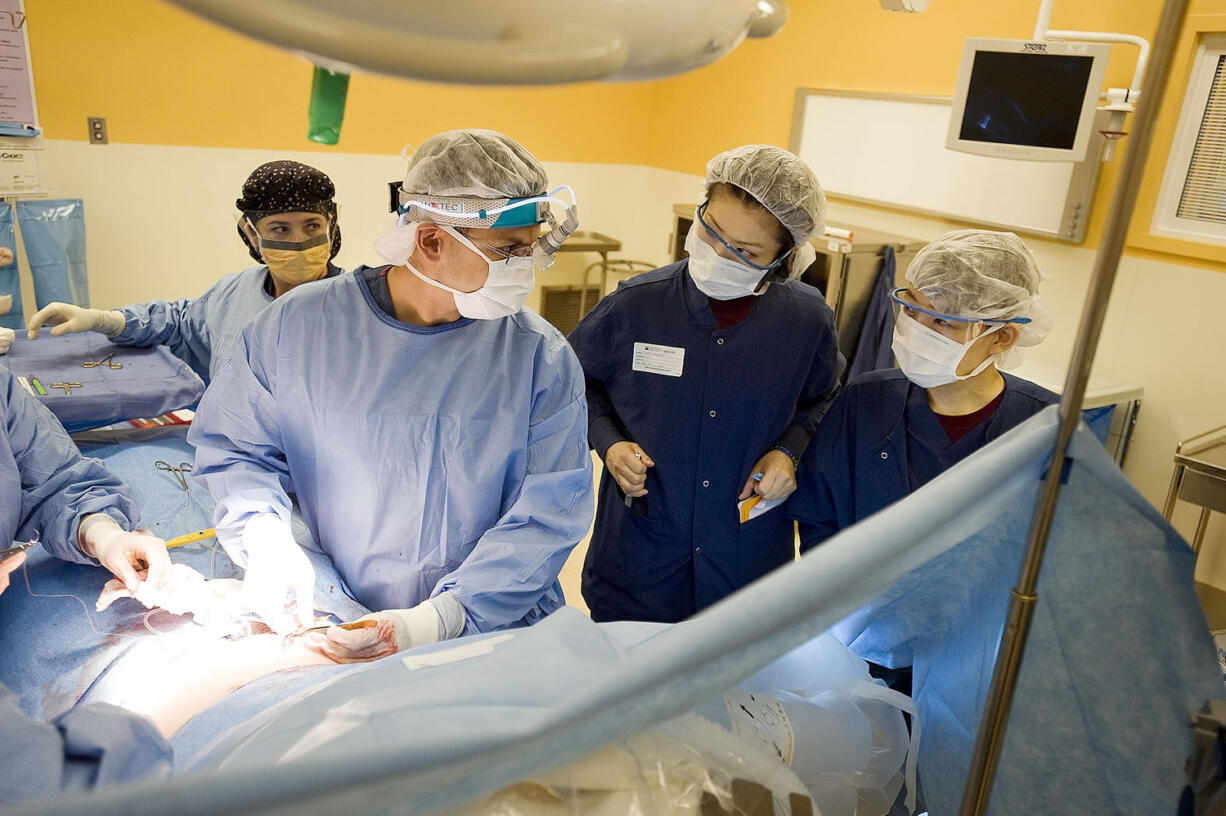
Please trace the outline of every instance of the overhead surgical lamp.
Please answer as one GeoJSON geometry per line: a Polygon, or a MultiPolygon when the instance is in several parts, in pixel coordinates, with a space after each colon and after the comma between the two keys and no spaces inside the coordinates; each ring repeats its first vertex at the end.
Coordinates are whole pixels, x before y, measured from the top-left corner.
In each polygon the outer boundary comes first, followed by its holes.
{"type": "Polygon", "coordinates": [[[746,37],[768,37],[780,31],[787,17],[786,0],[517,0],[513,2],[458,0],[430,3],[407,0],[223,0],[169,0],[176,5],[226,27],[303,56],[319,67],[313,87],[312,108],[336,118],[333,138],[311,138],[335,144],[349,72],[359,70],[398,77],[457,84],[539,85],[598,80],[639,80],[669,77],[712,63],[733,50],[746,37]]]}

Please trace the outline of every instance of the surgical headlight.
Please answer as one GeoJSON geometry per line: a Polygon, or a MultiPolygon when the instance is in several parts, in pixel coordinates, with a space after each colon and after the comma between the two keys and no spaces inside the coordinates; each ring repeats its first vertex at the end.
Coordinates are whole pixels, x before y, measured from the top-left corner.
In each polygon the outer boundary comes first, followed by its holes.
{"type": "Polygon", "coordinates": [[[398,211],[402,221],[423,221],[448,226],[495,229],[524,227],[547,223],[552,227],[556,223],[550,211],[550,205],[555,203],[567,210],[575,206],[575,197],[570,187],[562,186],[546,194],[527,197],[492,199],[452,196],[425,196],[400,190],[398,211]],[[555,197],[560,190],[569,191],[571,199],[569,203],[555,197]]]}
{"type": "Polygon", "coordinates": [[[425,196],[404,191],[399,191],[399,223],[403,226],[412,222],[424,222],[453,227],[497,229],[512,228],[546,224],[550,230],[535,241],[533,254],[537,268],[541,270],[548,269],[565,239],[578,228],[577,198],[571,186],[563,185],[543,195],[517,198],[492,199],[456,196],[425,196]],[[558,204],[566,215],[560,223],[551,212],[551,204],[558,204]],[[571,197],[569,202],[556,197],[563,190],[571,197]]]}

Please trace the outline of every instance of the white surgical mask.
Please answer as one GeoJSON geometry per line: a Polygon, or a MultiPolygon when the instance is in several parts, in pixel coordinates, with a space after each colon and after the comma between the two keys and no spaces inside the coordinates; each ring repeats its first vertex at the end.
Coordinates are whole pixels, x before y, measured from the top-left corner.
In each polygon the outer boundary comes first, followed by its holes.
{"type": "Polygon", "coordinates": [[[421,273],[407,259],[402,262],[418,278],[431,285],[452,293],[457,309],[462,316],[475,319],[493,320],[514,314],[521,310],[535,283],[533,260],[531,256],[492,261],[464,236],[452,227],[441,227],[485,261],[488,267],[487,281],[477,290],[472,292],[464,292],[447,286],[421,273]]]}
{"type": "Polygon", "coordinates": [[[753,269],[737,261],[724,258],[698,235],[698,230],[705,229],[695,220],[686,238],[685,249],[689,255],[688,270],[695,285],[704,295],[717,300],[729,300],[761,293],[756,290],[767,273],[765,270],[753,269]]]}
{"type": "Polygon", "coordinates": [[[970,378],[980,373],[994,362],[996,355],[990,355],[972,371],[964,375],[956,374],[957,369],[971,345],[984,336],[1003,328],[1003,324],[998,324],[964,343],[952,339],[918,322],[901,309],[897,314],[892,344],[892,349],[900,368],[910,381],[923,388],[931,388],[970,378]]]}

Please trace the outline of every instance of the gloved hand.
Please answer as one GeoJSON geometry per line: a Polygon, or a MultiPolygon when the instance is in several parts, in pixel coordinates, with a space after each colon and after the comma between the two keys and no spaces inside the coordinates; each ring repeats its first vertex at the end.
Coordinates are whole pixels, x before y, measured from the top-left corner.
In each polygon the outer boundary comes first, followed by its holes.
{"type": "Polygon", "coordinates": [[[98,513],[84,517],[78,525],[78,544],[84,553],[94,558],[121,580],[129,591],[135,592],[142,580],[137,571],[147,570],[146,580],[155,587],[161,588],[169,580],[171,565],[164,540],[144,531],[126,532],[109,515],[98,513]]]}
{"type": "Polygon", "coordinates": [[[0,266],[4,266],[11,265],[14,261],[14,253],[9,247],[0,247],[0,266]]]}
{"type": "Polygon", "coordinates": [[[290,526],[275,514],[262,513],[248,521],[242,535],[242,545],[246,552],[247,562],[242,594],[244,604],[278,634],[285,635],[301,626],[310,626],[314,621],[314,601],[315,571],[308,558],[292,536],[290,526]]]}
{"type": "Polygon", "coordinates": [[[738,497],[738,501],[747,498],[756,492],[768,500],[780,500],[786,498],[796,490],[795,469],[790,458],[783,451],[773,450],[768,452],[756,462],[738,497]],[[754,474],[762,473],[761,479],[755,479],[754,474]]]}
{"type": "Polygon", "coordinates": [[[10,349],[15,337],[15,330],[0,326],[0,354],[4,354],[10,349]]]}
{"type": "Polygon", "coordinates": [[[24,562],[26,557],[25,552],[20,552],[0,562],[0,595],[8,588],[10,582],[10,574],[19,568],[24,562]]]}
{"type": "Polygon", "coordinates": [[[322,633],[312,633],[307,636],[305,645],[339,663],[364,662],[384,657],[404,650],[455,637],[463,632],[466,617],[463,606],[451,592],[445,592],[410,609],[385,610],[364,616],[358,620],[375,620],[377,625],[371,628],[347,630],[334,625],[322,633]]]}
{"type": "Polygon", "coordinates": [[[115,337],[125,329],[126,321],[123,313],[116,310],[104,310],[80,307],[72,304],[53,302],[36,313],[28,323],[28,339],[36,339],[43,324],[51,324],[55,327],[50,330],[51,336],[59,336],[70,333],[93,331],[101,333],[108,337],[115,337]]]}
{"type": "Polygon", "coordinates": [[[636,498],[647,495],[645,487],[647,469],[654,466],[653,460],[635,443],[623,441],[609,446],[605,454],[605,465],[609,472],[627,497],[636,498]]]}

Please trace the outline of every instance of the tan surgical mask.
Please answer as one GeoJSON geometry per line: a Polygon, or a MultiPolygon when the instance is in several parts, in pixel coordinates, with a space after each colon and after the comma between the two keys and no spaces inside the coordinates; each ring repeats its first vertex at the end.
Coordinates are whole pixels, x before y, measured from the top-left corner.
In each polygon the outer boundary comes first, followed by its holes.
{"type": "Polygon", "coordinates": [[[252,225],[252,230],[256,233],[257,248],[264,262],[276,278],[293,286],[322,278],[326,275],[331,253],[331,243],[330,230],[320,235],[301,242],[275,241],[262,238],[252,225]]]}

